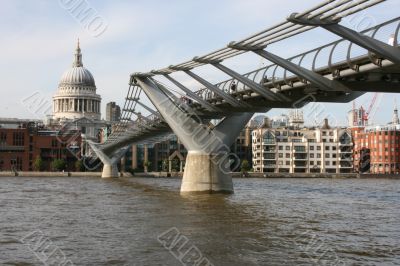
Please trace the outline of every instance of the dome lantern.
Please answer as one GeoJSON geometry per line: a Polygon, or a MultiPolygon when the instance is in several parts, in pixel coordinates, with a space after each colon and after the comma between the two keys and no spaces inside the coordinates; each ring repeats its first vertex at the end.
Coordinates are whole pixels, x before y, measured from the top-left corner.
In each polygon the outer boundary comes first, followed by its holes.
{"type": "Polygon", "coordinates": [[[80,47],[79,38],[78,38],[76,51],[75,55],[75,59],[72,66],[75,67],[83,67],[82,58],[81,50],[80,47]]]}

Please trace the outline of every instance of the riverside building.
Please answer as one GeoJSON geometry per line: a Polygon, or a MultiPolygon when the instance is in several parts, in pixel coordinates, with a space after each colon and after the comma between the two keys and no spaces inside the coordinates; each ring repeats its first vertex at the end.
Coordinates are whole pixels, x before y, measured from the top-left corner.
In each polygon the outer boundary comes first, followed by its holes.
{"type": "MultiPolygon", "coordinates": [[[[326,118],[324,124],[321,128],[306,128],[301,126],[301,124],[278,128],[272,128],[268,120],[263,126],[252,131],[252,140],[253,166],[254,172],[269,173],[348,173],[353,171],[353,144],[350,130],[343,128],[331,128],[326,118]]],[[[302,123],[301,118],[296,120],[302,123]]]]}
{"type": "Polygon", "coordinates": [[[397,107],[394,107],[392,122],[387,125],[381,126],[356,127],[352,128],[354,143],[354,168],[356,172],[378,174],[398,174],[400,171],[400,154],[399,150],[400,144],[400,127],[397,107]]]}

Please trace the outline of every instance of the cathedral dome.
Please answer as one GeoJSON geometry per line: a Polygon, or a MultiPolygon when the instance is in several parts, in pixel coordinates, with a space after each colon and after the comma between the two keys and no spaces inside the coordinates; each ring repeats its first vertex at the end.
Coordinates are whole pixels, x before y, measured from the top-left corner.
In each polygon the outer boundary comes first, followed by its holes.
{"type": "Polygon", "coordinates": [[[89,70],[83,67],[81,50],[78,42],[77,48],[76,49],[75,58],[72,66],[73,67],[64,72],[64,73],[61,78],[59,85],[60,86],[76,85],[80,86],[84,86],[95,87],[95,82],[93,77],[89,70]]]}
{"type": "Polygon", "coordinates": [[[78,42],[73,63],[71,68],[65,71],[60,80],[57,93],[53,96],[53,114],[56,119],[60,118],[73,119],[83,118],[84,117],[99,120],[101,116],[100,112],[101,106],[101,99],[100,95],[96,94],[96,87],[94,78],[90,71],[83,67],[81,50],[78,42]]]}
{"type": "Polygon", "coordinates": [[[73,85],[84,86],[95,87],[95,82],[93,77],[89,70],[88,70],[82,66],[78,67],[73,66],[73,67],[64,72],[64,73],[61,78],[59,86],[73,85]]]}

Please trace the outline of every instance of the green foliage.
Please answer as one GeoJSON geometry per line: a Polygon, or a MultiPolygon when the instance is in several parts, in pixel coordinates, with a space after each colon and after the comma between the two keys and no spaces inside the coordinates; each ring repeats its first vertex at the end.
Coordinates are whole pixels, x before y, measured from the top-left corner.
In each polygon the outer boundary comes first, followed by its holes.
{"type": "Polygon", "coordinates": [[[169,165],[169,161],[166,159],[165,158],[162,162],[162,171],[168,171],[169,165]]]}
{"type": "Polygon", "coordinates": [[[75,170],[79,172],[81,172],[85,170],[85,167],[82,161],[83,160],[77,160],[75,163],[75,170]]]}
{"type": "Polygon", "coordinates": [[[249,160],[244,159],[241,164],[241,172],[244,173],[248,172],[250,169],[250,165],[248,161],[249,160]]]}
{"type": "Polygon", "coordinates": [[[179,171],[180,169],[179,170],[180,166],[180,162],[179,160],[175,158],[175,159],[172,160],[171,165],[172,171],[179,171]]]}
{"type": "Polygon", "coordinates": [[[38,155],[35,159],[35,161],[33,163],[33,169],[36,171],[43,171],[44,169],[44,163],[41,157],[39,156],[38,155]]]}
{"type": "Polygon", "coordinates": [[[65,170],[66,166],[66,162],[62,159],[54,159],[51,164],[51,167],[53,171],[58,171],[65,170]]]}
{"type": "Polygon", "coordinates": [[[151,166],[151,162],[147,161],[145,161],[144,160],[143,165],[146,170],[147,167],[147,171],[150,171],[151,166]]]}

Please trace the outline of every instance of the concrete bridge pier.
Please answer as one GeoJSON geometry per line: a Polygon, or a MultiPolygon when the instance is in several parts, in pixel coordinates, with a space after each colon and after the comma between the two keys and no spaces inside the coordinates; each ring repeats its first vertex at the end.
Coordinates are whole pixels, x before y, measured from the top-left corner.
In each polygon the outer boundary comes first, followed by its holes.
{"type": "Polygon", "coordinates": [[[229,171],[223,171],[219,165],[218,160],[223,160],[222,163],[229,164],[228,160],[224,154],[205,154],[201,151],[189,151],[187,155],[186,164],[181,186],[181,193],[201,192],[216,193],[214,192],[225,193],[234,193],[233,185],[231,175],[229,171]]]}
{"type": "Polygon", "coordinates": [[[99,149],[96,144],[96,143],[89,141],[88,142],[90,146],[97,156],[102,162],[103,164],[103,168],[101,177],[104,178],[115,178],[119,177],[119,173],[117,164],[126,153],[129,147],[129,146],[120,149],[116,151],[109,155],[108,155],[102,151],[104,150],[99,149]]]}
{"type": "Polygon", "coordinates": [[[116,163],[112,164],[113,163],[104,163],[101,177],[104,178],[114,178],[119,177],[119,173],[118,168],[116,163]]]}
{"type": "Polygon", "coordinates": [[[171,96],[171,92],[161,84],[146,75],[136,75],[135,80],[152,102],[188,151],[181,187],[181,193],[233,193],[233,187],[231,175],[231,164],[228,157],[237,156],[230,152],[230,147],[240,133],[246,123],[250,120],[254,113],[237,113],[227,114],[224,119],[215,126],[197,116],[195,112],[188,106],[171,96]]]}

